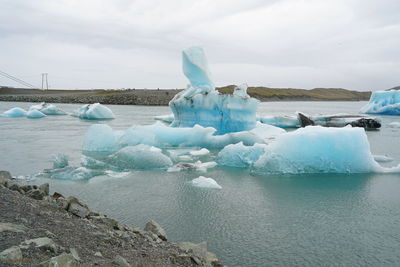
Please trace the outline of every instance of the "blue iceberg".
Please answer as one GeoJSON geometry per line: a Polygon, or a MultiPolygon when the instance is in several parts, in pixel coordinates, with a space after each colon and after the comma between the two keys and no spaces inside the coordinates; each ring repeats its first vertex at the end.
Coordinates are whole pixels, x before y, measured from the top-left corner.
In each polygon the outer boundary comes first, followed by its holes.
{"type": "Polygon", "coordinates": [[[33,110],[29,110],[26,115],[28,119],[29,118],[33,118],[33,119],[45,117],[47,116],[40,111],[35,109],[31,109],[33,110]]]}
{"type": "Polygon", "coordinates": [[[114,119],[115,117],[112,111],[107,107],[98,103],[94,103],[96,104],[88,104],[83,106],[77,110],[71,115],[83,119],[93,120],[108,119],[114,119]]]}
{"type": "Polygon", "coordinates": [[[15,107],[3,112],[4,113],[0,116],[5,117],[12,118],[21,117],[25,117],[27,113],[27,111],[23,109],[18,107],[15,107]]]}
{"type": "Polygon", "coordinates": [[[377,91],[372,94],[369,101],[365,106],[361,108],[360,112],[363,113],[373,114],[392,115],[400,115],[400,90],[392,90],[388,91],[377,91]]]}
{"type": "Polygon", "coordinates": [[[227,166],[232,167],[244,168],[252,166],[267,150],[267,145],[263,144],[256,144],[252,146],[245,146],[241,141],[240,143],[228,145],[219,152],[216,160],[219,165],[227,166]]]}
{"type": "Polygon", "coordinates": [[[186,89],[179,93],[170,101],[169,105],[174,115],[174,119],[171,125],[173,127],[192,127],[196,125],[200,125],[204,127],[212,127],[216,130],[216,134],[221,134],[251,130],[256,126],[256,111],[259,101],[249,96],[246,91],[247,87],[246,85],[236,88],[233,95],[221,94],[216,90],[211,79],[206,58],[203,49],[199,47],[192,47],[183,51],[183,69],[185,76],[189,79],[190,84],[186,89]]]}
{"type": "Polygon", "coordinates": [[[253,165],[253,172],[263,174],[288,174],[311,173],[357,173],[380,172],[400,172],[400,165],[392,168],[385,168],[381,166],[374,160],[374,156],[371,154],[368,140],[364,130],[360,128],[344,127],[346,128],[326,128],[319,126],[309,126],[289,133],[283,134],[277,137],[276,141],[270,144],[266,147],[266,151],[253,165]]]}

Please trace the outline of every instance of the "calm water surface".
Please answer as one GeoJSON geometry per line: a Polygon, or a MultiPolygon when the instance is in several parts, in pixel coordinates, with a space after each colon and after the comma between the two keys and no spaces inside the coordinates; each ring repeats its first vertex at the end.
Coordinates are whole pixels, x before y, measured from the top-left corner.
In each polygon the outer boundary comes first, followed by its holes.
{"type": "MultiPolygon", "coordinates": [[[[271,266],[318,265],[331,266],[335,265],[356,266],[400,266],[400,174],[309,175],[252,176],[247,169],[224,168],[218,167],[209,171],[205,176],[212,177],[222,186],[222,190],[206,190],[192,187],[187,183],[200,175],[193,172],[169,173],[162,171],[134,171],[123,177],[99,176],[83,182],[54,180],[39,177],[34,183],[49,182],[52,190],[81,198],[95,210],[101,211],[125,223],[142,227],[150,218],[158,221],[166,230],[170,241],[208,242],[209,250],[216,253],[223,262],[230,266],[271,266]]],[[[0,169],[10,170],[13,175],[31,175],[51,167],[51,154],[63,153],[70,157],[70,165],[79,165],[84,134],[93,122],[81,120],[70,116],[51,116],[41,119],[16,118],[12,119],[0,118],[0,169]]],[[[273,102],[261,104],[258,113],[269,115],[290,115],[298,110],[309,114],[356,113],[365,102],[273,102]]],[[[400,128],[389,128],[388,123],[395,121],[400,122],[400,117],[381,116],[383,126],[381,130],[367,133],[373,154],[388,155],[396,160],[385,165],[390,166],[400,163],[400,128]]],[[[110,106],[117,118],[111,121],[102,121],[117,129],[123,130],[134,124],[151,124],[155,115],[171,113],[167,107],[125,106],[110,106]]],[[[28,108],[31,103],[0,102],[0,113],[14,106],[28,108]]],[[[72,104],[57,104],[69,112],[80,106],[72,104]]]]}

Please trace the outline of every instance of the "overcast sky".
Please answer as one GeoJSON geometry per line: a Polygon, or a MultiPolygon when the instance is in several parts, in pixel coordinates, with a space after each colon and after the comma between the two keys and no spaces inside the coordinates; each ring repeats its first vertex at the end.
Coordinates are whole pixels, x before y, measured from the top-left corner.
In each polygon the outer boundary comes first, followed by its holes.
{"type": "MultiPolygon", "coordinates": [[[[35,85],[41,86],[41,72],[48,72],[50,88],[183,88],[188,84],[181,67],[181,50],[189,46],[200,45],[205,49],[213,78],[217,86],[246,83],[250,86],[287,87],[297,88],[336,87],[359,90],[380,90],[400,85],[400,0],[205,0],[201,1],[179,0],[30,0],[0,0],[0,70],[15,76],[35,85]]],[[[0,76],[0,85],[18,85],[0,76]]]]}

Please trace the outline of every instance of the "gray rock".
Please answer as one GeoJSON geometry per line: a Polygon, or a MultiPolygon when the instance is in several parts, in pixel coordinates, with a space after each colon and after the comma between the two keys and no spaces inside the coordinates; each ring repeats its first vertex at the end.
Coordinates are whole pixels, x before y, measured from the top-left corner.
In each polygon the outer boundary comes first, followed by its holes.
{"type": "Polygon", "coordinates": [[[38,200],[43,200],[43,199],[46,195],[42,190],[38,189],[33,189],[29,191],[28,191],[27,195],[32,198],[38,200]]]}
{"type": "Polygon", "coordinates": [[[127,261],[126,259],[119,255],[118,255],[114,258],[113,263],[114,263],[119,266],[124,267],[131,267],[131,266],[127,261]]]}
{"type": "Polygon", "coordinates": [[[90,212],[89,208],[84,204],[80,202],[77,198],[73,197],[69,197],[67,200],[69,204],[67,210],[69,212],[79,217],[84,218],[88,217],[88,216],[90,212]]]}
{"type": "Polygon", "coordinates": [[[63,197],[59,197],[57,198],[56,199],[56,204],[61,208],[65,210],[67,210],[69,204],[67,200],[63,197]]]}
{"type": "Polygon", "coordinates": [[[54,257],[53,257],[46,261],[42,262],[37,265],[37,267],[76,267],[78,266],[78,262],[77,261],[73,256],[72,254],[68,254],[64,253],[58,256],[54,257]]]}
{"type": "Polygon", "coordinates": [[[98,251],[93,254],[98,257],[103,257],[102,253],[98,251]]]}
{"type": "Polygon", "coordinates": [[[18,247],[16,245],[5,250],[0,253],[0,262],[8,263],[10,264],[14,264],[20,262],[22,259],[23,258],[21,249],[18,247]]]}
{"type": "Polygon", "coordinates": [[[12,179],[11,174],[7,171],[0,171],[0,185],[4,186],[6,187],[8,183],[8,181],[12,179]]]}
{"type": "Polygon", "coordinates": [[[24,241],[20,246],[20,248],[24,249],[28,249],[31,245],[33,245],[37,248],[39,248],[45,250],[49,250],[53,252],[57,253],[58,249],[57,245],[55,244],[53,240],[47,237],[41,237],[43,238],[38,238],[24,241]]]}
{"type": "Polygon", "coordinates": [[[165,230],[156,222],[152,220],[151,219],[145,226],[144,230],[147,231],[151,232],[158,236],[161,239],[165,241],[167,241],[167,236],[165,230]]]}
{"type": "Polygon", "coordinates": [[[19,225],[10,223],[0,223],[0,232],[6,231],[15,232],[25,232],[28,228],[23,225],[19,225]]]}
{"type": "Polygon", "coordinates": [[[76,249],[75,248],[71,248],[70,250],[71,254],[74,258],[75,260],[79,262],[81,260],[76,249]]]}
{"type": "Polygon", "coordinates": [[[46,183],[44,184],[43,184],[39,186],[39,190],[43,191],[46,196],[49,195],[49,185],[50,184],[46,183]]]}
{"type": "Polygon", "coordinates": [[[207,259],[207,244],[206,242],[202,242],[197,244],[189,242],[179,242],[181,243],[177,243],[177,244],[183,251],[187,253],[191,253],[195,256],[204,261],[208,260],[207,259]]]}

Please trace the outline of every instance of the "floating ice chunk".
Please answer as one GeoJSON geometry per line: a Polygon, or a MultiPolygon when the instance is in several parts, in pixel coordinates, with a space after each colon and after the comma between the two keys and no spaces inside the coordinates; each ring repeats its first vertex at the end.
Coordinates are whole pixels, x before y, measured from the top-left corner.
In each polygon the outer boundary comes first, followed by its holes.
{"type": "Polygon", "coordinates": [[[400,115],[400,90],[392,90],[388,91],[377,91],[372,94],[369,101],[365,106],[361,108],[360,112],[363,113],[377,114],[394,115],[400,115]]]}
{"type": "Polygon", "coordinates": [[[27,113],[27,118],[39,118],[46,117],[46,115],[41,112],[41,111],[33,109],[34,110],[29,110],[27,113]]]}
{"type": "Polygon", "coordinates": [[[67,156],[63,154],[52,155],[53,168],[55,169],[67,167],[69,164],[68,160],[69,160],[68,156],[67,156]]]}
{"type": "Polygon", "coordinates": [[[101,169],[112,168],[112,166],[108,166],[110,165],[100,160],[90,157],[83,155],[81,158],[81,165],[87,168],[92,169],[101,169]]]}
{"type": "Polygon", "coordinates": [[[140,144],[144,144],[152,146],[167,148],[172,147],[192,147],[215,148],[222,148],[229,144],[242,142],[246,145],[252,145],[256,143],[265,143],[268,136],[275,137],[277,133],[276,129],[265,126],[260,127],[266,131],[262,133],[257,130],[232,133],[221,135],[214,135],[216,129],[209,127],[205,128],[201,126],[197,125],[191,128],[176,128],[167,126],[159,122],[152,125],[140,126],[135,126],[130,128],[124,132],[113,132],[109,126],[105,125],[98,126],[92,125],[86,135],[83,144],[83,150],[88,151],[103,151],[114,152],[125,146],[134,146],[140,144]]]}
{"type": "Polygon", "coordinates": [[[169,114],[167,115],[163,115],[155,116],[154,118],[155,120],[159,120],[167,123],[172,123],[174,119],[174,115],[173,114],[169,114]]]}
{"type": "Polygon", "coordinates": [[[237,144],[232,144],[227,146],[221,150],[218,154],[217,159],[218,164],[221,165],[233,167],[242,167],[242,168],[251,166],[265,153],[267,149],[267,145],[261,144],[256,144],[253,146],[246,146],[241,142],[237,144]]]}
{"type": "Polygon", "coordinates": [[[117,140],[116,135],[113,131],[111,127],[105,124],[93,124],[89,129],[85,136],[82,149],[85,151],[96,152],[112,152],[116,151],[120,148],[117,144],[117,140]]]}
{"type": "Polygon", "coordinates": [[[196,187],[206,188],[215,189],[222,189],[222,188],[214,179],[201,176],[199,176],[199,177],[192,180],[192,185],[196,187]]]}
{"type": "Polygon", "coordinates": [[[214,85],[211,79],[211,75],[209,70],[207,60],[203,48],[199,47],[191,47],[186,49],[182,52],[183,64],[183,71],[185,75],[189,80],[193,87],[201,89],[201,92],[209,92],[215,90],[214,85]]]}
{"type": "Polygon", "coordinates": [[[181,162],[167,169],[169,170],[166,171],[171,172],[179,172],[183,170],[190,170],[203,172],[207,172],[208,169],[217,166],[217,163],[213,161],[209,162],[202,163],[201,161],[198,161],[194,163],[189,163],[181,162]]]}
{"type": "Polygon", "coordinates": [[[188,155],[180,155],[182,156],[178,156],[178,159],[181,161],[191,161],[194,159],[188,155]]]}
{"type": "Polygon", "coordinates": [[[94,103],[96,104],[88,104],[83,106],[79,109],[75,111],[72,115],[78,117],[82,119],[88,119],[92,120],[101,119],[114,119],[115,117],[112,111],[107,107],[98,103],[94,103]]]}
{"type": "Polygon", "coordinates": [[[190,153],[189,151],[190,155],[195,156],[204,156],[209,154],[211,152],[208,149],[204,148],[202,148],[202,149],[194,151],[190,151],[190,153]]]}
{"type": "Polygon", "coordinates": [[[298,116],[260,116],[256,119],[259,121],[264,124],[267,124],[282,128],[298,128],[300,127],[300,123],[297,117],[298,116]]]}
{"type": "Polygon", "coordinates": [[[215,89],[210,77],[203,49],[198,47],[193,47],[183,51],[183,71],[192,84],[183,91],[175,95],[173,99],[170,101],[169,105],[174,115],[174,120],[171,126],[176,127],[192,127],[197,124],[206,127],[211,127],[215,128],[217,134],[222,134],[250,130],[254,128],[256,123],[256,118],[255,114],[259,101],[253,98],[248,97],[246,92],[245,85],[238,88],[235,94],[231,95],[226,94],[222,95],[215,89]]]}
{"type": "Polygon", "coordinates": [[[278,137],[276,141],[267,146],[267,151],[254,163],[254,169],[256,173],[289,173],[293,174],[302,173],[351,173],[378,172],[384,170],[374,159],[371,153],[369,143],[365,131],[361,128],[354,128],[350,127],[340,128],[324,128],[320,126],[309,126],[289,133],[283,134],[278,137]]]}
{"type": "Polygon", "coordinates": [[[390,162],[394,160],[393,158],[383,155],[373,155],[375,161],[378,162],[390,162]]]}
{"type": "Polygon", "coordinates": [[[26,110],[23,109],[18,107],[14,107],[6,111],[1,115],[4,117],[14,118],[17,117],[25,117],[27,113],[26,110]]]}
{"type": "Polygon", "coordinates": [[[125,147],[115,153],[111,155],[107,161],[114,166],[124,169],[162,169],[170,167],[173,164],[170,158],[162,153],[160,149],[153,147],[141,144],[141,145],[125,147]]]}
{"type": "Polygon", "coordinates": [[[400,122],[392,122],[388,124],[389,127],[394,128],[400,128],[400,122]]]}
{"type": "Polygon", "coordinates": [[[67,113],[53,104],[50,104],[43,102],[42,103],[37,105],[33,105],[29,108],[29,112],[31,110],[37,110],[41,112],[46,115],[66,115],[67,113]]]}
{"type": "Polygon", "coordinates": [[[274,139],[278,136],[284,133],[286,133],[286,131],[281,128],[274,126],[266,124],[260,123],[262,122],[257,122],[256,127],[248,132],[252,133],[257,136],[266,141],[274,139]]]}
{"type": "Polygon", "coordinates": [[[98,170],[94,170],[83,167],[71,167],[69,166],[64,168],[52,170],[49,170],[45,173],[52,179],[73,180],[84,180],[89,179],[95,176],[104,175],[104,171],[98,170]]]}

